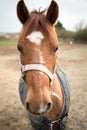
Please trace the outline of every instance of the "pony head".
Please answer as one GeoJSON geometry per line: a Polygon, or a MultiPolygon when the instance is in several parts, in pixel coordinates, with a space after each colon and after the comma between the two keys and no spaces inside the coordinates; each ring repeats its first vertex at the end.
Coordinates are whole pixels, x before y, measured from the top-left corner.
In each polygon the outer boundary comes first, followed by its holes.
{"type": "Polygon", "coordinates": [[[53,104],[52,101],[50,93],[50,89],[52,85],[53,75],[55,68],[57,56],[56,53],[58,49],[58,40],[54,25],[55,25],[56,22],[58,18],[59,8],[58,9],[58,4],[53,0],[52,1],[48,9],[46,14],[45,15],[43,10],[43,12],[40,12],[34,11],[30,13],[27,8],[23,0],[20,0],[17,5],[17,13],[18,17],[21,22],[23,26],[19,36],[18,45],[17,44],[18,49],[20,52],[20,58],[22,66],[22,70],[24,74],[24,80],[27,86],[27,94],[25,102],[27,110],[32,113],[37,114],[43,114],[49,112],[51,109],[53,104]]]}

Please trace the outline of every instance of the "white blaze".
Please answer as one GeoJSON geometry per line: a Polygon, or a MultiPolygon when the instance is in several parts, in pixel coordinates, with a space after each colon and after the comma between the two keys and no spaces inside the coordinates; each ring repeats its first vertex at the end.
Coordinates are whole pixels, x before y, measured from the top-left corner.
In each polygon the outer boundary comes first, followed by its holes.
{"type": "Polygon", "coordinates": [[[33,32],[29,35],[26,37],[29,41],[38,45],[40,45],[42,40],[44,39],[44,37],[42,33],[38,31],[34,31],[36,32],[33,32]]]}

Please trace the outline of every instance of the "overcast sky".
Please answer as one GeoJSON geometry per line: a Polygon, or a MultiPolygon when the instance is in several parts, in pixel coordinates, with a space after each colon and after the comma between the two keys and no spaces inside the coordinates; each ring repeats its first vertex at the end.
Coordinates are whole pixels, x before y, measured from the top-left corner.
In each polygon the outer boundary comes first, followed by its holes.
{"type": "MultiPolygon", "coordinates": [[[[62,22],[63,26],[68,30],[75,30],[75,26],[81,22],[82,20],[83,22],[83,23],[87,25],[87,0],[56,0],[59,5],[60,10],[59,17],[60,22],[62,22]]],[[[2,0],[0,3],[0,32],[19,32],[21,28],[21,24],[18,19],[16,15],[16,7],[18,0],[2,0]]],[[[39,9],[41,6],[42,10],[48,7],[51,1],[52,0],[24,0],[27,6],[30,11],[34,9],[39,9]]]]}

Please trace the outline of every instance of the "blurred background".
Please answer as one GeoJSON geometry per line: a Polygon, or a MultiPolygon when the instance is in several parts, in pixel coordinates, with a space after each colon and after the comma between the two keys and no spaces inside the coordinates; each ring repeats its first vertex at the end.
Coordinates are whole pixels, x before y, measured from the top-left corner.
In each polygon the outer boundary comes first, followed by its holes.
{"type": "MultiPolygon", "coordinates": [[[[72,1],[66,0],[67,1],[61,0],[56,0],[59,6],[59,21],[56,27],[58,34],[59,38],[68,39],[72,40],[72,41],[76,40],[77,41],[87,41],[87,8],[87,1],[85,0],[79,0],[79,3],[78,0],[70,0],[72,1]]],[[[0,9],[0,39],[6,38],[8,39],[14,37],[16,38],[18,33],[20,32],[22,26],[17,17],[16,12],[16,7],[18,0],[13,0],[15,1],[9,0],[7,1],[3,0],[2,2],[1,0],[0,9]]],[[[33,9],[39,10],[40,7],[41,9],[42,10],[47,9],[50,4],[51,0],[45,0],[47,1],[42,0],[38,0],[36,3],[35,0],[25,0],[25,2],[28,7],[29,11],[35,10],[33,9]]]]}
{"type": "MultiPolygon", "coordinates": [[[[87,128],[87,0],[56,0],[59,6],[59,22],[55,25],[58,37],[59,43],[58,59],[58,63],[63,71],[65,72],[70,82],[71,86],[71,100],[70,109],[67,126],[67,130],[86,130],[87,128]]],[[[17,17],[16,12],[16,7],[18,0],[3,0],[1,1],[0,2],[0,130],[32,130],[31,124],[30,123],[28,119],[26,111],[22,105],[19,96],[18,89],[18,85],[20,74],[19,54],[16,47],[17,45],[18,36],[22,27],[22,26],[17,17]]],[[[38,10],[41,6],[41,10],[47,9],[50,4],[51,0],[24,0],[30,12],[31,11],[35,9],[38,10]]]]}

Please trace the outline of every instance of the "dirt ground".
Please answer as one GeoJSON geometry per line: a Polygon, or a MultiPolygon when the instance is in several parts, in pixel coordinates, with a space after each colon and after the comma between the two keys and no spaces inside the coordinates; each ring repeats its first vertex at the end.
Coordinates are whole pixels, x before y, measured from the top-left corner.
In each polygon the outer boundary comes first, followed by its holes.
{"type": "MultiPolygon", "coordinates": [[[[17,51],[16,47],[0,47],[0,130],[32,130],[32,128],[28,119],[26,110],[25,109],[21,103],[19,96],[18,89],[18,85],[20,74],[19,54],[17,51]]],[[[58,62],[63,71],[65,72],[70,82],[71,86],[71,100],[70,109],[67,126],[67,130],[87,130],[87,44],[74,44],[72,45],[61,45],[59,48],[59,58],[58,62]]]]}

